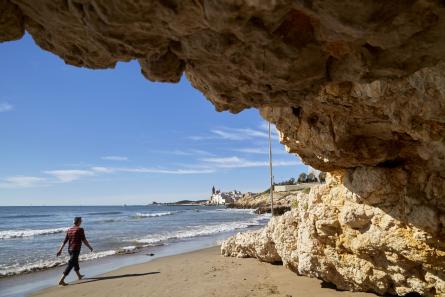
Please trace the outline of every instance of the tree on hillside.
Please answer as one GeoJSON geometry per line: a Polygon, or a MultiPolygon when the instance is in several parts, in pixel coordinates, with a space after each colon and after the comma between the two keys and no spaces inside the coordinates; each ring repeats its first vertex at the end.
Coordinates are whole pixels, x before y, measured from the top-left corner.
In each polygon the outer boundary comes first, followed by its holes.
{"type": "Polygon", "coordinates": [[[306,183],[307,181],[307,174],[305,173],[301,173],[298,178],[298,182],[301,183],[306,183]]]}
{"type": "Polygon", "coordinates": [[[274,185],[294,185],[295,183],[295,178],[290,178],[289,180],[281,181],[283,182],[274,183],[274,185]]]}
{"type": "Polygon", "coordinates": [[[306,182],[313,183],[313,182],[317,182],[318,180],[314,173],[313,174],[312,172],[308,174],[306,180],[306,182]]]}
{"type": "Polygon", "coordinates": [[[323,183],[326,181],[326,172],[320,172],[319,175],[319,180],[322,184],[323,183]]]}

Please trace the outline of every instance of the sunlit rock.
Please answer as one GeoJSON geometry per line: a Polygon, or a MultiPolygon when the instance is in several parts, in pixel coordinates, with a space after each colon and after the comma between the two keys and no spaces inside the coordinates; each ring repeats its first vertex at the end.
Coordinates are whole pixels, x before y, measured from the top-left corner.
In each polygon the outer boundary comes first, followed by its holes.
{"type": "Polygon", "coordinates": [[[443,1],[415,0],[299,1],[175,0],[163,1],[107,0],[86,1],[76,0],[0,0],[0,41],[20,39],[25,29],[40,47],[59,56],[68,64],[91,68],[112,68],[119,61],[139,60],[143,76],[154,81],[177,82],[184,73],[193,85],[209,99],[218,111],[227,110],[236,113],[251,107],[258,108],[263,117],[277,125],[282,142],[290,153],[298,154],[304,162],[317,169],[336,173],[336,181],[312,191],[303,210],[304,200],[295,211],[271,222],[268,233],[257,232],[254,239],[237,239],[239,246],[254,246],[251,254],[241,249],[233,254],[256,256],[265,261],[278,261],[277,252],[284,264],[302,274],[316,276],[335,283],[339,288],[403,294],[412,291],[428,295],[444,295],[445,207],[445,6],[443,1]],[[275,234],[286,234],[286,243],[278,241],[275,234]]]}

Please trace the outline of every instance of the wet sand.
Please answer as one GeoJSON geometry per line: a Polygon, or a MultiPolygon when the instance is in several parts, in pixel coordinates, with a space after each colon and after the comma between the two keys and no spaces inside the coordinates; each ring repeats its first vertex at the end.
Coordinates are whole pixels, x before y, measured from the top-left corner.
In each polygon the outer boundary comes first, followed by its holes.
{"type": "Polygon", "coordinates": [[[307,297],[311,296],[326,297],[336,296],[351,297],[369,297],[377,295],[367,293],[356,293],[326,288],[320,280],[299,276],[280,265],[272,265],[268,263],[262,263],[255,259],[247,259],[229,258],[221,256],[219,246],[189,253],[161,258],[145,263],[126,267],[95,277],[88,277],[88,271],[83,271],[87,276],[84,280],[75,282],[65,287],[52,287],[36,293],[31,296],[48,297],[77,297],[81,296],[108,297],[124,297],[153,296],[161,297],[178,296],[186,297],[209,296],[246,296],[307,297]]]}

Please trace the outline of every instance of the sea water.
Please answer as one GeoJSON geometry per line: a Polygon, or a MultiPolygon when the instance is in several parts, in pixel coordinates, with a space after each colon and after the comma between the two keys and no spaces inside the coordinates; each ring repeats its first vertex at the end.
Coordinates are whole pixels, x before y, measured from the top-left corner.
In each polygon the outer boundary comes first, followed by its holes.
{"type": "Polygon", "coordinates": [[[82,226],[85,230],[86,237],[94,249],[92,253],[84,246],[79,261],[86,262],[123,254],[140,253],[149,249],[153,251],[157,247],[168,245],[176,245],[175,251],[181,252],[181,246],[190,246],[189,242],[196,242],[195,247],[199,248],[199,242],[205,239],[206,242],[219,240],[237,232],[265,224],[269,220],[269,215],[257,215],[250,210],[227,209],[223,207],[209,206],[179,206],[152,205],[148,206],[96,206],[0,207],[0,278],[6,278],[16,275],[44,270],[65,265],[68,259],[66,251],[61,257],[56,257],[56,252],[65,236],[65,232],[71,225],[74,217],[79,216],[83,218],[82,226]]]}

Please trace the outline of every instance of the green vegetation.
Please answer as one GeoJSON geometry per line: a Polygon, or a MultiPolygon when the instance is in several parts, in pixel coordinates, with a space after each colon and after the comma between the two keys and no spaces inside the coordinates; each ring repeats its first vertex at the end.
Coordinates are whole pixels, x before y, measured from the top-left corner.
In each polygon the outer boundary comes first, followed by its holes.
{"type": "MultiPolygon", "coordinates": [[[[314,175],[316,174],[312,172],[308,174],[307,174],[303,172],[298,177],[298,179],[292,178],[279,182],[274,183],[274,185],[294,185],[304,183],[312,183],[319,182],[324,183],[326,178],[326,172],[319,172],[318,176],[314,175]]],[[[262,193],[268,193],[268,189],[266,191],[262,193]]]]}
{"type": "Polygon", "coordinates": [[[299,202],[298,200],[293,200],[291,203],[291,209],[295,209],[298,208],[299,202]]]}
{"type": "Polygon", "coordinates": [[[318,178],[320,182],[320,183],[324,183],[326,180],[326,172],[320,172],[318,178]]]}
{"type": "Polygon", "coordinates": [[[298,182],[301,183],[309,183],[318,182],[318,180],[314,173],[308,173],[310,174],[302,173],[301,173],[298,178],[298,182]]]}
{"type": "Polygon", "coordinates": [[[264,191],[260,193],[260,195],[263,194],[268,194],[270,192],[270,188],[269,188],[264,191]]]}
{"type": "Polygon", "coordinates": [[[306,194],[309,194],[310,190],[310,188],[304,188],[303,190],[302,188],[302,192],[306,194]]]}
{"type": "Polygon", "coordinates": [[[307,174],[305,173],[301,173],[298,178],[298,182],[300,183],[304,183],[307,182],[307,174]]]}

